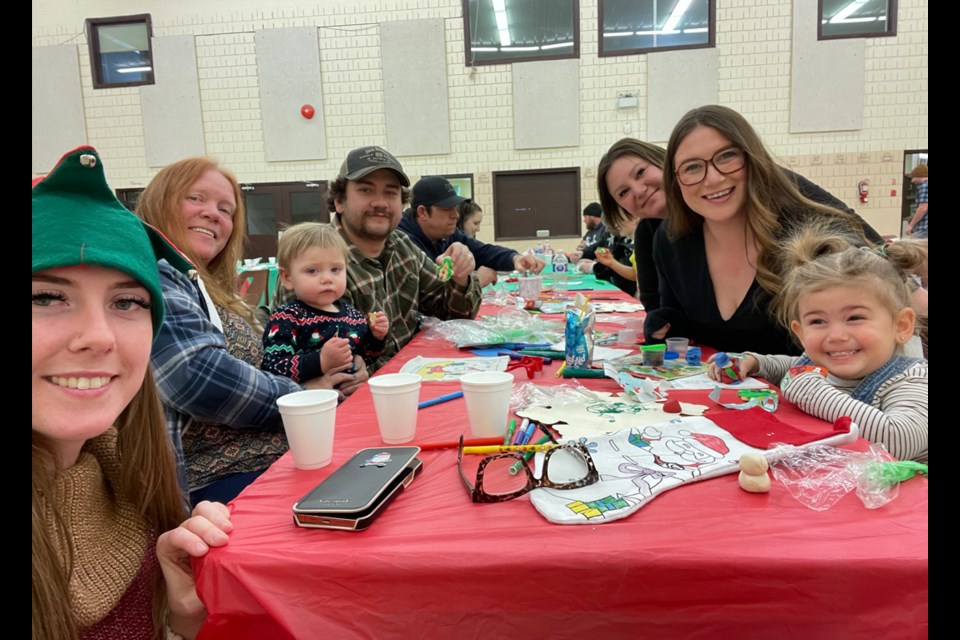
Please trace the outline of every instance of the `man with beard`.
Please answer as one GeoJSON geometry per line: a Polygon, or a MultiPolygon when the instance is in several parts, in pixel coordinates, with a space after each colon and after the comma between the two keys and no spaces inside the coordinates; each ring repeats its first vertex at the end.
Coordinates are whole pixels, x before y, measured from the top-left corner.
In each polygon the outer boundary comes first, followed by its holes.
{"type": "Polygon", "coordinates": [[[378,146],[365,146],[351,151],[343,163],[338,176],[330,185],[327,194],[327,204],[335,226],[346,241],[350,250],[347,268],[347,287],[342,299],[366,314],[384,311],[391,323],[384,353],[367,366],[371,374],[408,343],[419,329],[420,316],[433,316],[443,319],[473,319],[481,303],[481,288],[474,274],[475,260],[468,248],[461,243],[452,243],[434,264],[398,227],[404,203],[408,201],[410,181],[395,157],[378,146]],[[453,260],[452,277],[445,281],[441,278],[438,266],[447,255],[453,260]]]}

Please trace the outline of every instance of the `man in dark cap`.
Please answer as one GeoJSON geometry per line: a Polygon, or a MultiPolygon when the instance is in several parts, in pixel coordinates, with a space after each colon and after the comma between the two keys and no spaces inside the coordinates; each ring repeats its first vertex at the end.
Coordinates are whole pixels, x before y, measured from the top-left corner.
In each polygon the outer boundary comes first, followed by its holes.
{"type": "Polygon", "coordinates": [[[604,241],[609,234],[607,229],[602,220],[602,209],[600,204],[596,202],[592,202],[583,209],[583,218],[584,224],[587,230],[577,248],[578,250],[582,250],[591,245],[598,245],[604,241]]]}
{"type": "Polygon", "coordinates": [[[329,186],[327,202],[335,226],[346,241],[350,250],[346,290],[342,299],[367,314],[383,310],[390,321],[384,354],[367,364],[371,374],[409,342],[419,329],[419,315],[433,316],[443,319],[471,319],[475,317],[481,302],[481,286],[474,275],[475,259],[466,246],[455,242],[445,254],[453,260],[452,277],[442,280],[438,265],[415,245],[406,234],[398,230],[404,203],[409,196],[409,179],[394,156],[380,147],[368,146],[352,150],[343,163],[338,176],[329,186]]]}
{"type": "Polygon", "coordinates": [[[469,236],[455,226],[459,217],[457,207],[468,199],[459,196],[448,180],[441,176],[424,176],[413,186],[411,206],[404,214],[399,226],[430,259],[438,262],[458,244],[464,245],[472,254],[479,268],[478,275],[482,286],[496,282],[496,271],[532,271],[538,274],[544,267],[544,262],[534,256],[522,254],[511,248],[485,243],[469,236]]]}

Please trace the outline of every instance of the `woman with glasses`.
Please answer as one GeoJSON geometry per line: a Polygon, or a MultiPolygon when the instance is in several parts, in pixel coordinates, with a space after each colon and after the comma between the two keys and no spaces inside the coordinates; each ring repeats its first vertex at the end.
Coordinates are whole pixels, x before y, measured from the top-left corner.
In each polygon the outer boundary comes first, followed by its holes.
{"type": "Polygon", "coordinates": [[[644,330],[648,340],[680,335],[723,351],[756,350],[798,355],[800,348],[769,312],[769,301],[780,290],[779,263],[781,242],[796,229],[811,220],[828,221],[841,233],[855,236],[865,245],[883,238],[850,211],[828,206],[804,195],[771,156],[750,124],[737,111],[718,105],[708,105],[687,112],[675,126],[668,143],[663,183],[667,213],[665,223],[655,234],[652,253],[659,277],[660,308],[648,314],[644,330]]]}
{"type": "MultiPolygon", "coordinates": [[[[623,138],[612,145],[598,162],[597,187],[605,224],[612,228],[629,226],[628,221],[638,220],[634,234],[634,259],[636,263],[638,295],[647,312],[660,308],[659,280],[653,257],[653,236],[667,215],[666,195],[663,186],[663,168],[666,163],[666,153],[663,148],[634,138],[623,138]]],[[[794,183],[800,194],[813,201],[857,215],[839,199],[804,177],[781,166],[776,166],[786,179],[794,183]]],[[[882,237],[868,225],[858,218],[871,242],[882,242],[882,237]]],[[[659,340],[664,335],[656,335],[659,340]]]]}

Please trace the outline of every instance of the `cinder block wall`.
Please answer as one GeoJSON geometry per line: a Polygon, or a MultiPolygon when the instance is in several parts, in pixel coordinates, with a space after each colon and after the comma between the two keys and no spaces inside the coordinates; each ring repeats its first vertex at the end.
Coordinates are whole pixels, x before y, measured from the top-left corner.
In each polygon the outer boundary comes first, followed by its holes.
{"type": "MultiPolygon", "coordinates": [[[[625,135],[646,138],[646,55],[597,58],[597,0],[580,0],[581,146],[522,152],[514,149],[511,65],[465,67],[461,0],[355,0],[351,2],[232,0],[169,0],[159,3],[142,0],[33,0],[33,46],[74,43],[79,50],[88,141],[103,154],[111,187],[143,187],[157,170],[146,165],[139,88],[93,90],[84,27],[85,18],[151,13],[154,36],[195,35],[206,150],[248,182],[333,179],[346,152],[363,144],[386,144],[378,23],[387,21],[437,17],[445,19],[451,139],[450,155],[400,158],[409,175],[473,173],[476,200],[487,213],[479,238],[493,242],[493,209],[491,175],[492,171],[580,166],[583,206],[596,199],[595,172],[596,162],[610,144],[625,135]],[[309,162],[266,162],[261,125],[254,30],[293,26],[317,26],[319,37],[328,158],[309,162]],[[618,91],[637,91],[641,102],[636,109],[616,109],[618,91]]],[[[719,102],[744,113],[782,163],[813,180],[856,209],[882,234],[899,235],[904,149],[927,148],[927,0],[899,0],[897,37],[866,40],[864,129],[802,135],[789,133],[792,6],[787,0],[717,0],[719,102]],[[869,203],[858,202],[857,182],[871,180],[869,203]]],[[[572,248],[576,241],[554,240],[560,248],[572,248]]],[[[533,242],[504,243],[526,249],[533,242]]]]}

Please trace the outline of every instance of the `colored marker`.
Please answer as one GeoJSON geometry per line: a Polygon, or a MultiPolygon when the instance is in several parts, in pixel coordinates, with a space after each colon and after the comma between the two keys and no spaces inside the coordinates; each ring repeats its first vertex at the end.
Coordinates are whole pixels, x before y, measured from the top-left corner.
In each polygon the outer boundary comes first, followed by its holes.
{"type": "Polygon", "coordinates": [[[452,400],[462,397],[464,393],[463,390],[439,396],[422,402],[418,404],[418,409],[421,409],[452,400]]]}
{"type": "MultiPolygon", "coordinates": [[[[509,468],[509,473],[512,475],[519,473],[522,467],[523,463],[518,461],[509,468]]],[[[544,434],[533,446],[546,444],[550,442],[550,436],[544,434]]],[[[533,456],[535,452],[529,452],[523,454],[523,458],[526,462],[533,456]]],[[[554,443],[555,446],[560,446],[554,443]]]]}
{"type": "MultiPolygon", "coordinates": [[[[511,444],[511,438],[513,437],[516,426],[516,418],[513,418],[510,423],[507,431],[503,440],[503,445],[506,446],[511,444]]],[[[524,430],[528,423],[528,419],[524,418],[519,429],[524,430]]]]}
{"type": "Polygon", "coordinates": [[[534,444],[505,446],[501,445],[485,446],[472,446],[463,448],[463,454],[469,454],[486,455],[491,454],[511,452],[529,453],[532,454],[538,452],[546,451],[562,445],[547,442],[534,444]]]}
{"type": "MultiPolygon", "coordinates": [[[[503,440],[498,436],[494,437],[485,437],[470,439],[463,439],[464,446],[483,446],[498,445],[503,440]]],[[[459,441],[443,442],[427,443],[411,446],[418,446],[423,451],[443,449],[456,449],[460,445],[459,441]]]]}
{"type": "Polygon", "coordinates": [[[526,428],[523,434],[522,439],[516,444],[523,445],[527,445],[530,441],[535,430],[537,426],[535,422],[530,422],[526,428]]]}

